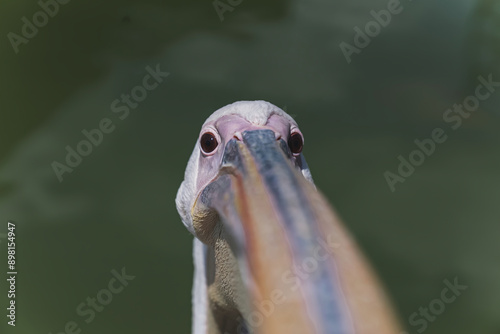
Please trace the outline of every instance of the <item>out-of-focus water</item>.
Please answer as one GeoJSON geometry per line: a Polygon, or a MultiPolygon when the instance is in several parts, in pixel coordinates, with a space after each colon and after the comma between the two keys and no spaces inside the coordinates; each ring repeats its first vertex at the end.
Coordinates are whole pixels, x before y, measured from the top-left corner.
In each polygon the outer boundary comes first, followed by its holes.
{"type": "MultiPolygon", "coordinates": [[[[408,322],[411,315],[441,297],[445,279],[455,280],[469,287],[439,315],[427,321],[425,333],[500,334],[500,223],[499,92],[494,93],[454,131],[442,118],[445,111],[474,93],[480,75],[500,81],[499,1],[431,0],[401,1],[402,11],[348,63],[338,45],[342,42],[353,44],[354,29],[374,20],[369,11],[386,9],[390,0],[292,1],[244,0],[220,19],[211,1],[72,1],[60,6],[57,13],[15,52],[7,33],[22,34],[23,16],[30,20],[41,7],[36,2],[7,0],[0,3],[0,129],[0,229],[1,268],[6,268],[6,220],[17,221],[18,266],[17,325],[11,329],[2,313],[1,333],[61,333],[68,322],[75,321],[83,333],[186,333],[190,332],[191,239],[176,213],[174,198],[202,122],[212,111],[233,101],[265,99],[285,109],[297,120],[306,138],[305,154],[318,187],[326,194],[359,242],[383,280],[409,333],[416,333],[424,327],[408,322]],[[397,173],[399,154],[407,158],[416,147],[413,140],[429,138],[434,128],[443,128],[448,138],[392,193],[383,175],[387,170],[397,173]],[[51,164],[55,161],[64,163],[67,145],[74,149],[83,138],[82,130],[96,129],[104,118],[110,118],[115,130],[103,136],[101,143],[59,182],[51,164]],[[113,269],[122,270],[136,277],[93,318],[77,314],[78,305],[108,287],[113,269]],[[113,102],[143,82],[147,66],[171,73],[141,102],[129,108],[129,115],[113,112],[113,102]]],[[[1,308],[5,311],[7,286],[3,277],[0,284],[1,308]]]]}

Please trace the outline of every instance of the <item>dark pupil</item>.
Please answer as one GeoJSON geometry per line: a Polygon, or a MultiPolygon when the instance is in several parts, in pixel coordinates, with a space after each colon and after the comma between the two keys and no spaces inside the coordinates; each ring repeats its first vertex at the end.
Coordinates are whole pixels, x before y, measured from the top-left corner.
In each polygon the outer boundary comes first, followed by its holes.
{"type": "Polygon", "coordinates": [[[292,153],[300,153],[302,149],[303,145],[301,136],[299,134],[295,134],[293,135],[292,135],[289,141],[290,151],[291,149],[292,153]]]}
{"type": "Polygon", "coordinates": [[[213,151],[217,147],[217,143],[216,139],[214,135],[210,133],[207,133],[203,135],[201,139],[201,145],[204,152],[209,153],[213,151]]]}
{"type": "Polygon", "coordinates": [[[211,148],[213,141],[214,138],[207,138],[204,143],[204,144],[207,149],[211,149],[211,148]]]}

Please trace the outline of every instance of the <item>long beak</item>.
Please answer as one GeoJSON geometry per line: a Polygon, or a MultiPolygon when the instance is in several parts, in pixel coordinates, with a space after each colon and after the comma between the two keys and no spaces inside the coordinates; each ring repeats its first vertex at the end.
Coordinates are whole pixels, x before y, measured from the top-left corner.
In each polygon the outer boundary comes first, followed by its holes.
{"type": "Polygon", "coordinates": [[[242,277],[249,291],[251,310],[245,320],[254,333],[400,333],[383,293],[370,269],[345,231],[324,198],[291,162],[290,152],[285,141],[277,140],[271,130],[244,131],[242,141],[232,139],[226,146],[219,176],[204,189],[200,197],[202,204],[217,211],[229,235],[229,241],[238,259],[242,277]]]}

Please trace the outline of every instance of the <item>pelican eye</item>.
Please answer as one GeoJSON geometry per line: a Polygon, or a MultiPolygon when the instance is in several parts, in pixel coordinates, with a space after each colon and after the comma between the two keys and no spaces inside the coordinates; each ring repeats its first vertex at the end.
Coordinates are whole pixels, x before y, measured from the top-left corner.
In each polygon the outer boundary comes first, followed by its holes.
{"type": "Polygon", "coordinates": [[[216,137],[213,133],[209,132],[207,132],[201,136],[200,143],[201,148],[204,153],[208,154],[212,152],[217,148],[218,144],[217,138],[216,137]]]}
{"type": "Polygon", "coordinates": [[[290,149],[293,154],[300,154],[303,148],[303,139],[301,134],[299,133],[293,133],[290,137],[288,141],[288,144],[290,149]]]}

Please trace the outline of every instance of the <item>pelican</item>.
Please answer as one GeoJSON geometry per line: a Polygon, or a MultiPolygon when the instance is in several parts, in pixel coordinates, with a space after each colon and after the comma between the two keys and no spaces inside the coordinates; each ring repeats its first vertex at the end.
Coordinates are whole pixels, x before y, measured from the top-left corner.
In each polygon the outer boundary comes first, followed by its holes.
{"type": "Polygon", "coordinates": [[[192,296],[193,307],[192,334],[307,334],[311,333],[324,334],[400,334],[400,329],[387,297],[370,267],[324,197],[314,186],[311,174],[302,152],[304,137],[295,121],[283,110],[266,101],[239,101],[215,111],[204,123],[185,172],[185,177],[177,193],[176,202],[177,209],[185,226],[194,236],[193,252],[195,269],[192,296]]]}

